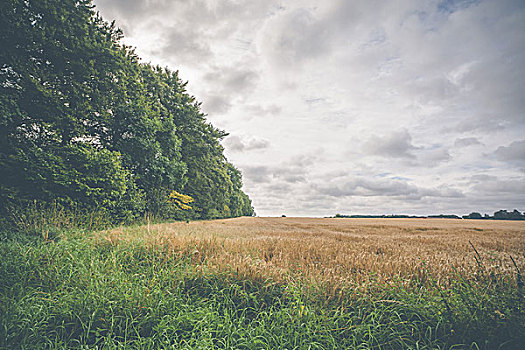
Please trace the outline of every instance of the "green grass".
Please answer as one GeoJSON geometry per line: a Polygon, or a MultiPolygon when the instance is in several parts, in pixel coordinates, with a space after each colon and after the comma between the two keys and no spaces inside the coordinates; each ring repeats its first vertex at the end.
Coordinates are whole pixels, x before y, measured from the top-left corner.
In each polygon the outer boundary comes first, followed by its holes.
{"type": "Polygon", "coordinates": [[[454,288],[437,293],[422,287],[409,290],[398,287],[374,286],[368,294],[344,294],[338,299],[324,299],[321,286],[303,286],[298,282],[289,285],[277,284],[269,280],[244,280],[228,270],[220,273],[207,271],[205,266],[194,266],[190,257],[176,255],[160,247],[147,247],[139,242],[114,245],[97,241],[89,234],[78,230],[56,233],[53,240],[43,241],[41,235],[3,233],[0,245],[0,349],[499,349],[519,349],[520,343],[525,343],[523,297],[511,284],[479,288],[480,284],[459,274],[454,288]]]}

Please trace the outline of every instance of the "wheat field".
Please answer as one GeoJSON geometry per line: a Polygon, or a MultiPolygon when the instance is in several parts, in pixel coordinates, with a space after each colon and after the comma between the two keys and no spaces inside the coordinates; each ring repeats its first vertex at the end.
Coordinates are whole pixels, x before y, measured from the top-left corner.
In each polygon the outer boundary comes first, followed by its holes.
{"type": "Polygon", "coordinates": [[[223,220],[166,223],[120,227],[94,232],[75,229],[57,231],[45,238],[34,233],[5,235],[0,242],[0,300],[0,349],[27,348],[81,349],[88,348],[115,349],[451,349],[522,349],[525,339],[525,306],[524,291],[518,270],[525,269],[525,228],[522,222],[431,219],[335,219],[246,217],[223,220]]]}
{"type": "Polygon", "coordinates": [[[456,220],[446,219],[369,219],[315,218],[279,218],[246,217],[226,220],[169,223],[113,229],[99,233],[98,239],[116,244],[125,241],[140,241],[147,244],[165,247],[167,252],[191,258],[193,263],[204,269],[232,273],[246,278],[276,282],[306,282],[321,287],[328,296],[335,296],[345,288],[364,291],[378,285],[390,284],[411,287],[435,285],[446,289],[459,275],[474,279],[490,276],[494,282],[516,276],[517,270],[512,261],[511,256],[520,270],[525,269],[525,226],[523,222],[515,221],[456,220]]]}

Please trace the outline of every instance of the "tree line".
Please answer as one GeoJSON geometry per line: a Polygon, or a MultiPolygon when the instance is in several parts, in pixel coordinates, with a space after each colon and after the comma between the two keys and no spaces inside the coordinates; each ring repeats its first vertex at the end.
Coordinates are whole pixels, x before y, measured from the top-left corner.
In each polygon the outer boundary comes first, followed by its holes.
{"type": "Polygon", "coordinates": [[[95,11],[91,0],[6,0],[0,8],[0,214],[5,215],[11,206],[23,206],[30,202],[57,203],[65,208],[104,209],[116,222],[130,221],[147,213],[166,218],[203,219],[254,215],[251,201],[242,190],[242,174],[225,158],[220,141],[228,134],[208,123],[198,101],[186,92],[186,83],[179,78],[178,72],[141,62],[134,50],[121,42],[123,33],[113,24],[104,21],[95,11]]]}
{"type": "Polygon", "coordinates": [[[494,212],[493,216],[486,214],[483,215],[478,212],[473,212],[468,215],[463,216],[464,219],[481,219],[504,220],[525,220],[525,213],[522,213],[515,209],[511,212],[505,210],[501,210],[494,212]]]}
{"type": "Polygon", "coordinates": [[[431,215],[425,216],[403,215],[404,214],[396,215],[351,215],[337,214],[332,218],[431,218],[454,219],[479,219],[502,220],[525,220],[525,213],[522,213],[515,209],[511,213],[506,210],[501,210],[494,212],[493,216],[486,214],[483,215],[477,212],[473,212],[467,215],[460,216],[453,214],[449,214],[431,215]]]}

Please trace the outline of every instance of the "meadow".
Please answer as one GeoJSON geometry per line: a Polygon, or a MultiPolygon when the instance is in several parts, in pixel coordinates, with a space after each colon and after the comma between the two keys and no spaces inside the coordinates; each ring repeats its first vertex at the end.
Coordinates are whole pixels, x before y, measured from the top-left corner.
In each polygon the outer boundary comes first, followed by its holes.
{"type": "Polygon", "coordinates": [[[20,233],[3,232],[1,246],[0,281],[0,348],[189,349],[520,349],[525,343],[525,323],[522,272],[525,267],[525,224],[516,221],[422,219],[334,219],[245,217],[224,220],[160,223],[120,227],[95,231],[68,228],[20,233]]]}

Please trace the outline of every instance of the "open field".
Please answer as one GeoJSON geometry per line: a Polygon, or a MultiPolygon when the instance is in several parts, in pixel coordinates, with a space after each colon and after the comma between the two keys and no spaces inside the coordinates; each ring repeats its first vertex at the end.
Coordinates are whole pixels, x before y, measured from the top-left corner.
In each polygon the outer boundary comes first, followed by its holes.
{"type": "Polygon", "coordinates": [[[121,227],[95,232],[50,229],[43,232],[0,232],[0,349],[488,349],[521,349],[525,339],[525,303],[519,275],[510,255],[522,271],[525,267],[525,228],[522,222],[427,219],[317,219],[295,218],[239,218],[225,220],[169,223],[121,227]]]}
{"type": "Polygon", "coordinates": [[[203,264],[207,267],[224,271],[230,270],[249,278],[265,279],[269,278],[281,282],[299,278],[315,284],[322,284],[329,289],[324,292],[333,294],[346,286],[366,288],[372,279],[374,284],[400,282],[406,286],[434,283],[447,287],[457,279],[457,272],[472,277],[478,275],[481,263],[487,273],[500,277],[517,275],[510,256],[514,257],[520,269],[525,270],[525,223],[517,221],[500,221],[429,219],[326,219],[304,218],[239,218],[213,221],[162,224],[148,226],[146,235],[143,227],[117,229],[102,233],[102,237],[110,241],[142,239],[149,244],[167,247],[173,252],[184,254],[192,253],[195,264],[203,264]]]}

